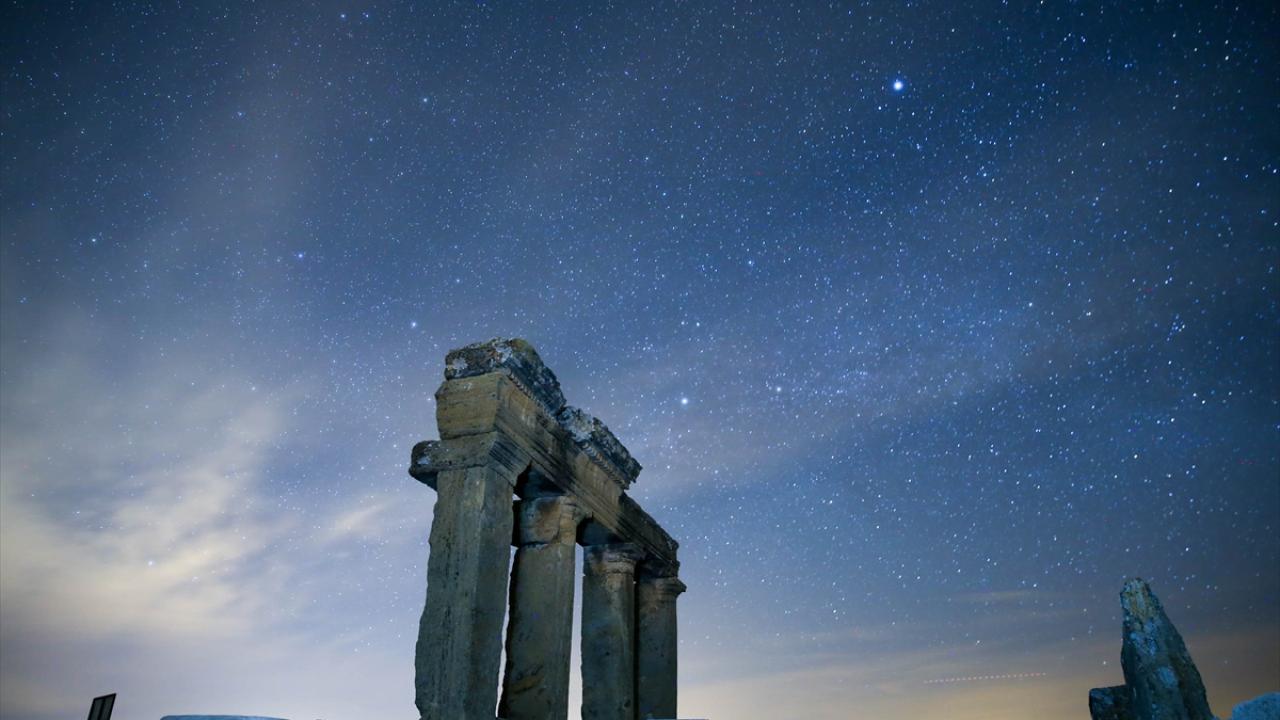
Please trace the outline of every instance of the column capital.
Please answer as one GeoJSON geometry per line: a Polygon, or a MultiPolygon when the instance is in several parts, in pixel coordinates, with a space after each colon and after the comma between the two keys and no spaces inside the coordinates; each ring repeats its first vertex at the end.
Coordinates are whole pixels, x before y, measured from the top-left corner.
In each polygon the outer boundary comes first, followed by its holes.
{"type": "Polygon", "coordinates": [[[643,592],[652,594],[665,599],[673,599],[687,590],[687,586],[677,577],[647,577],[641,576],[638,581],[643,592]]]}
{"type": "Polygon", "coordinates": [[[522,546],[553,543],[571,545],[575,543],[579,524],[590,516],[590,512],[570,496],[545,496],[521,500],[518,504],[518,514],[517,545],[522,546]]]}
{"type": "Polygon", "coordinates": [[[615,543],[613,544],[589,545],[584,548],[584,562],[588,572],[603,574],[625,574],[634,575],[636,565],[644,556],[643,552],[634,545],[627,543],[615,543]]]}
{"type": "Polygon", "coordinates": [[[501,472],[513,488],[519,474],[529,465],[530,457],[517,443],[503,433],[494,431],[470,436],[440,440],[430,440],[419,442],[412,448],[409,475],[436,490],[439,473],[449,470],[459,470],[474,467],[492,467],[501,472]]]}

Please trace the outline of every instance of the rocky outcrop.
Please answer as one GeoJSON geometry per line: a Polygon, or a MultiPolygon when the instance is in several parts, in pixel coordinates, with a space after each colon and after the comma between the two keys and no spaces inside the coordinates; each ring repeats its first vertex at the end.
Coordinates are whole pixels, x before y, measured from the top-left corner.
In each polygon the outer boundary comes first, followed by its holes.
{"type": "Polygon", "coordinates": [[[1126,583],[1121,593],[1124,636],[1121,660],[1126,684],[1130,689],[1134,713],[1139,720],[1213,720],[1202,679],[1179,633],[1167,616],[1160,602],[1145,581],[1135,578],[1126,583]]]}
{"type": "Polygon", "coordinates": [[[1239,704],[1234,709],[1230,720],[1280,720],[1280,692],[1271,692],[1249,701],[1239,704]]]}
{"type": "Polygon", "coordinates": [[[1092,689],[1089,694],[1089,707],[1092,720],[1129,720],[1133,717],[1130,700],[1129,690],[1127,686],[1123,685],[1092,689]]]}
{"type": "Polygon", "coordinates": [[[1121,657],[1125,686],[1095,689],[1090,692],[1090,710],[1094,720],[1214,720],[1207,701],[1204,685],[1180,635],[1167,616],[1160,602],[1145,581],[1135,578],[1126,582],[1120,596],[1123,615],[1123,643],[1121,657]]]}

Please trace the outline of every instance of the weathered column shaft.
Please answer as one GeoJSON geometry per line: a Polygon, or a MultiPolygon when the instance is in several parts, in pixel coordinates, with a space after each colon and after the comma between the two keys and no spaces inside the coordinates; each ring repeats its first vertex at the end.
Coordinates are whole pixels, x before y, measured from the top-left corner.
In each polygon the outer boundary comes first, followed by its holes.
{"type": "Polygon", "coordinates": [[[571,661],[577,525],[586,517],[582,507],[571,498],[560,496],[529,499],[519,503],[516,553],[511,580],[506,663],[499,715],[506,720],[547,720],[568,718],[568,692],[571,661]]]}
{"type": "Polygon", "coordinates": [[[442,470],[436,481],[437,497],[431,531],[426,601],[420,624],[415,663],[416,704],[422,720],[493,720],[502,647],[502,634],[513,523],[512,506],[514,478],[499,467],[484,466],[442,470]]]}
{"type": "Polygon", "coordinates": [[[641,577],[637,583],[637,648],[636,663],[638,719],[643,720],[654,718],[666,719],[677,717],[677,656],[678,652],[676,599],[685,589],[684,583],[673,577],[641,577]]]}
{"type": "Polygon", "coordinates": [[[635,566],[640,554],[630,544],[586,546],[584,557],[582,644],[583,720],[635,720],[635,566]]]}

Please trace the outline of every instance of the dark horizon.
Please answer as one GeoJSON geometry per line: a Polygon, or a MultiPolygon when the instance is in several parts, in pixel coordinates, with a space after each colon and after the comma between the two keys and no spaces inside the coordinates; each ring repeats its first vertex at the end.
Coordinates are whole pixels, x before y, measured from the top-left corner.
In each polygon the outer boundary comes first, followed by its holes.
{"type": "Polygon", "coordinates": [[[0,29],[0,716],[20,720],[80,717],[93,696],[118,692],[117,717],[213,712],[350,720],[413,714],[413,645],[422,608],[433,492],[406,475],[410,446],[435,432],[433,397],[448,349],[496,336],[527,338],[559,376],[570,401],[605,421],[645,468],[629,492],[681,543],[681,718],[945,717],[1083,719],[1090,688],[1121,683],[1119,589],[1131,575],[1149,579],[1198,663],[1215,713],[1280,685],[1280,308],[1276,292],[1280,211],[1280,9],[1264,4],[734,3],[322,3],[264,5],[7,3],[0,29]]]}

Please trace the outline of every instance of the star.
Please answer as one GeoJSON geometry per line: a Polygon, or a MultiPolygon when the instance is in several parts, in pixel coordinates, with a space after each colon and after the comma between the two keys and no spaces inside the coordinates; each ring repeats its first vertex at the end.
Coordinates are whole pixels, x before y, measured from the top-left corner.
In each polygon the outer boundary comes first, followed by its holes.
{"type": "Polygon", "coordinates": [[[902,92],[905,88],[905,83],[900,79],[895,79],[892,84],[892,89],[896,92],[902,92]]]}

